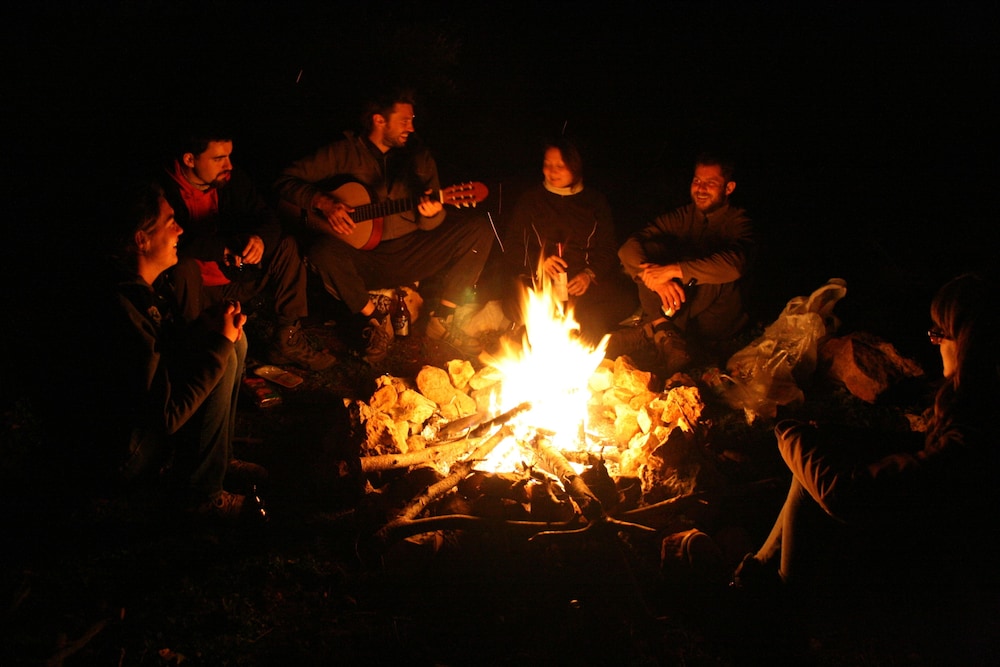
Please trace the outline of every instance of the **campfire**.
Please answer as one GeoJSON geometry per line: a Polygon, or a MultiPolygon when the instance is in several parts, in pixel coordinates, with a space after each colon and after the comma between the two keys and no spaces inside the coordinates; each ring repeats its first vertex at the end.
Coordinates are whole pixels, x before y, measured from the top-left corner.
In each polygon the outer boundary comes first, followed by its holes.
{"type": "Polygon", "coordinates": [[[697,387],[687,381],[660,392],[651,388],[652,375],[635,367],[629,358],[605,359],[606,338],[595,347],[582,342],[572,309],[554,299],[550,285],[527,290],[525,301],[525,328],[520,340],[502,339],[497,350],[482,354],[478,371],[467,359],[452,360],[444,367],[424,366],[413,381],[384,375],[369,402],[351,401],[361,439],[360,473],[366,477],[368,493],[398,499],[401,487],[407,501],[377,534],[384,544],[422,533],[452,528],[495,525],[499,521],[532,539],[542,534],[584,530],[606,523],[651,533],[665,524],[664,510],[692,490],[678,469],[696,448],[703,404],[697,387]]]}

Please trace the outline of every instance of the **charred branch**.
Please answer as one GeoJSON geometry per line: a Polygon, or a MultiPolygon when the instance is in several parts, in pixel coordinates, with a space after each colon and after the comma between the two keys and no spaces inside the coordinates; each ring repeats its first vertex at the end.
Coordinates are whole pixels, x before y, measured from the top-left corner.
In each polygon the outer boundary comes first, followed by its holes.
{"type": "Polygon", "coordinates": [[[428,487],[414,498],[394,519],[380,529],[375,536],[376,543],[385,546],[397,539],[396,532],[412,523],[433,502],[441,498],[470,474],[474,465],[483,459],[501,442],[512,434],[513,430],[510,426],[504,425],[494,434],[482,442],[466,459],[455,464],[447,477],[428,487]]]}

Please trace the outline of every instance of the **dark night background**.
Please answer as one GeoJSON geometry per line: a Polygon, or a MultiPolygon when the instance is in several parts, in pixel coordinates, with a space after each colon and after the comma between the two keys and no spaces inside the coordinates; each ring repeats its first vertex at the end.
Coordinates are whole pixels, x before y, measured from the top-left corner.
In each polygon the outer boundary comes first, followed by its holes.
{"type": "MultiPolygon", "coordinates": [[[[6,239],[3,246],[4,312],[11,313],[18,353],[4,356],[5,376],[32,379],[52,348],[84,348],[88,332],[74,325],[85,306],[88,263],[106,230],[116,188],[159,163],[168,137],[188,118],[211,113],[226,115],[236,132],[235,158],[266,190],[282,165],[353,127],[362,96],[384,82],[407,81],[418,92],[417,131],[438,157],[443,184],[479,179],[491,187],[486,209],[501,228],[519,190],[540,178],[539,137],[565,129],[584,147],[588,185],[609,195],[621,237],[669,207],[685,203],[693,156],[703,148],[722,147],[739,160],[737,200],[757,222],[762,248],[757,280],[757,318],[771,322],[789,298],[808,293],[833,276],[848,279],[849,295],[838,308],[854,328],[869,328],[907,349],[908,336],[926,325],[926,305],[933,288],[957,272],[995,262],[998,235],[992,193],[997,63],[992,11],[961,3],[891,4],[850,2],[797,4],[665,3],[653,10],[628,2],[586,9],[578,3],[462,3],[331,5],[252,2],[151,2],[88,4],[44,2],[5,18],[6,239]]],[[[19,382],[4,381],[5,392],[17,392],[19,382]]]]}
{"type": "Polygon", "coordinates": [[[810,292],[832,276],[847,278],[850,291],[841,308],[858,310],[854,321],[892,336],[901,320],[878,313],[901,305],[907,326],[923,327],[929,291],[958,271],[993,262],[998,239],[992,192],[997,61],[992,11],[963,3],[663,3],[654,10],[629,1],[585,9],[581,3],[371,3],[161,2],[130,3],[42,3],[4,19],[8,235],[3,245],[7,312],[38,311],[29,341],[52,329],[63,340],[73,337],[73,322],[53,314],[81,283],[116,186],[158,162],[166,137],[191,115],[223,111],[236,129],[235,160],[266,188],[282,165],[353,127],[361,95],[383,81],[407,80],[418,92],[417,131],[438,157],[443,183],[480,179],[492,187],[487,209],[501,226],[519,188],[540,178],[539,136],[565,128],[584,145],[588,185],[609,195],[621,236],[667,208],[686,201],[692,158],[703,147],[724,147],[740,164],[736,197],[758,224],[763,249],[759,277],[759,319],[770,322],[789,298],[810,292]]]}

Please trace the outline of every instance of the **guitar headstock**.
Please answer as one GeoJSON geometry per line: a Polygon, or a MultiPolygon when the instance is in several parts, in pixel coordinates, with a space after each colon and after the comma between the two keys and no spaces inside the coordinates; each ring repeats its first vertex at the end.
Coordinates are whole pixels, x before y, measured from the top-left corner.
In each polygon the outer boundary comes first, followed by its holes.
{"type": "Polygon", "coordinates": [[[480,202],[486,199],[489,193],[488,189],[482,182],[467,182],[447,187],[441,191],[441,200],[443,204],[450,205],[457,207],[474,207],[480,202]]]}

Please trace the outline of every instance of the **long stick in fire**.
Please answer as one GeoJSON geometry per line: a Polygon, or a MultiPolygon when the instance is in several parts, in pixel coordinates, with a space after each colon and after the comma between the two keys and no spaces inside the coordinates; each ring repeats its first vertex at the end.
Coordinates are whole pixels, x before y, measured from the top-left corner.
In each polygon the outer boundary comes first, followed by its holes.
{"type": "Polygon", "coordinates": [[[561,453],[553,447],[545,436],[538,435],[530,440],[530,444],[545,469],[554,474],[580,508],[585,518],[592,521],[602,516],[604,512],[602,504],[586,483],[576,472],[561,453]]]}
{"type": "Polygon", "coordinates": [[[531,408],[531,403],[525,402],[492,419],[482,423],[458,440],[437,445],[429,446],[423,449],[404,453],[379,455],[360,458],[361,469],[362,473],[367,473],[407,467],[417,464],[458,457],[467,450],[476,440],[485,436],[495,427],[499,425],[504,425],[519,414],[531,408]]]}
{"type": "Polygon", "coordinates": [[[381,528],[375,535],[377,542],[384,544],[389,544],[393,531],[409,524],[421,514],[430,503],[442,497],[469,475],[475,464],[483,459],[501,442],[513,433],[513,428],[508,425],[504,425],[494,434],[481,443],[467,458],[453,465],[450,474],[438,482],[428,487],[418,495],[390,522],[381,528]]]}
{"type": "Polygon", "coordinates": [[[578,529],[547,531],[536,534],[532,539],[557,535],[565,535],[584,532],[599,524],[606,524],[642,532],[653,532],[653,530],[642,525],[618,520],[611,517],[606,513],[601,502],[583,479],[570,465],[565,456],[551,445],[546,437],[540,434],[530,441],[531,446],[538,456],[542,466],[556,476],[579,507],[588,525],[578,529]]]}

